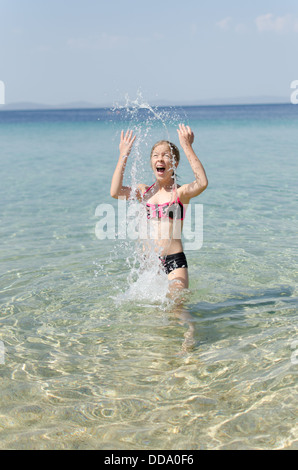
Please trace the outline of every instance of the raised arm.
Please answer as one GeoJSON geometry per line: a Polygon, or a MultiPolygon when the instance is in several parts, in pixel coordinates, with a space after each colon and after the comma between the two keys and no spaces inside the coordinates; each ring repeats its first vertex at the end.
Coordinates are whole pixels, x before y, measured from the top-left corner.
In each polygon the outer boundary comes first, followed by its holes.
{"type": "Polygon", "coordinates": [[[137,136],[133,136],[133,131],[127,131],[125,135],[122,129],[121,134],[119,148],[120,153],[117,165],[112,178],[110,193],[113,198],[117,199],[121,197],[129,198],[131,193],[131,188],[129,187],[123,186],[123,178],[128,156],[129,156],[134,142],[137,136]]]}
{"type": "Polygon", "coordinates": [[[182,185],[179,189],[181,196],[184,200],[183,202],[188,202],[192,198],[197,196],[201,193],[207,188],[208,184],[208,180],[203,166],[199,159],[195,153],[192,147],[194,140],[194,135],[192,131],[189,126],[185,126],[184,124],[180,124],[177,130],[181,146],[190,164],[192,169],[195,176],[195,181],[188,184],[182,185]]]}

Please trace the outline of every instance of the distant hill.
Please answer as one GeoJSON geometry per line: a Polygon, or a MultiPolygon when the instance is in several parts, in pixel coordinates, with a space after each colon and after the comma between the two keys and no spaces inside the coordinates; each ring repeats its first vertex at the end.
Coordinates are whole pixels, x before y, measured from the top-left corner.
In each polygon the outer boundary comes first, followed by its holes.
{"type": "MultiPolygon", "coordinates": [[[[150,105],[155,106],[203,106],[226,105],[243,105],[247,104],[251,105],[256,104],[290,104],[290,94],[287,98],[272,96],[244,97],[236,98],[216,99],[184,101],[175,101],[171,102],[170,100],[154,100],[150,101],[150,105]]],[[[110,107],[114,106],[110,103],[97,104],[83,101],[74,102],[56,105],[52,105],[29,102],[19,102],[0,105],[0,111],[21,110],[44,110],[67,109],[92,109],[110,107]]]]}
{"type": "Polygon", "coordinates": [[[217,98],[203,100],[183,101],[176,101],[174,104],[169,101],[153,101],[149,103],[152,105],[157,105],[159,104],[167,106],[204,106],[237,105],[241,105],[266,104],[290,104],[290,94],[287,98],[272,96],[243,97],[235,98],[227,98],[223,99],[221,98],[215,99],[217,98]]]}
{"type": "Polygon", "coordinates": [[[76,109],[97,108],[104,107],[104,105],[98,105],[88,102],[78,101],[80,102],[66,103],[67,104],[53,105],[43,104],[31,102],[21,102],[11,103],[0,106],[0,111],[13,110],[44,110],[51,109],[49,110],[60,109],[76,109]]]}

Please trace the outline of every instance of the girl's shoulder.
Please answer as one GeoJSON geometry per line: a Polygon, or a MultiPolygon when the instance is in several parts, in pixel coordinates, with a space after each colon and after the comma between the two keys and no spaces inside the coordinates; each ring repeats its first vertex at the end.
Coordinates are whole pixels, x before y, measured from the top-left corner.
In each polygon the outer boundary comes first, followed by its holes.
{"type": "Polygon", "coordinates": [[[182,186],[177,184],[176,189],[177,187],[177,193],[179,197],[180,197],[180,196],[182,193],[182,188],[181,190],[182,186]]]}
{"type": "Polygon", "coordinates": [[[186,198],[184,194],[184,191],[185,185],[177,185],[177,194],[182,204],[188,204],[189,202],[189,198],[186,198]]]}
{"type": "Polygon", "coordinates": [[[141,201],[143,200],[143,196],[148,192],[151,187],[145,184],[138,184],[137,187],[137,198],[140,202],[141,201]]]}
{"type": "Polygon", "coordinates": [[[144,192],[145,192],[151,187],[145,184],[138,184],[137,189],[138,187],[138,190],[142,193],[140,194],[144,194],[144,192]]]}
{"type": "Polygon", "coordinates": [[[154,184],[150,186],[145,184],[140,184],[139,183],[138,188],[142,195],[143,197],[148,191],[149,193],[149,190],[153,189],[155,185],[155,182],[154,184]]]}

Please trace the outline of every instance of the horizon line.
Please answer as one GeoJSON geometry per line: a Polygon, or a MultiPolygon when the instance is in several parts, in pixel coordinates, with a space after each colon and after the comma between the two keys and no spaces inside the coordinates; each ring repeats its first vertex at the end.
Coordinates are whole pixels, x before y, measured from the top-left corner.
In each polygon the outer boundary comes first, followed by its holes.
{"type": "MultiPolygon", "coordinates": [[[[290,98],[287,102],[286,98],[271,97],[254,97],[248,98],[221,99],[199,100],[192,104],[188,102],[180,102],[172,103],[168,100],[151,101],[151,105],[155,107],[196,107],[229,106],[247,106],[268,105],[291,104],[290,98]]],[[[63,104],[45,104],[33,102],[13,102],[0,105],[0,111],[43,111],[86,109],[104,109],[115,108],[115,104],[108,103],[96,104],[89,102],[80,101],[76,102],[72,102],[63,104]]]]}

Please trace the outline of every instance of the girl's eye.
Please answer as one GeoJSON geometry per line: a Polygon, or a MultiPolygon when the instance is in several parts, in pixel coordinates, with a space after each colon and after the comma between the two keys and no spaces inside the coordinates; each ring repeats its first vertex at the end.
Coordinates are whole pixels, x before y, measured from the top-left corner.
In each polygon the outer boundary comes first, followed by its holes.
{"type": "MultiPolygon", "coordinates": [[[[154,154],[153,153],[152,158],[159,158],[159,155],[158,154],[154,154]]],[[[163,157],[166,158],[171,158],[171,155],[166,154],[165,153],[163,157]]]]}

